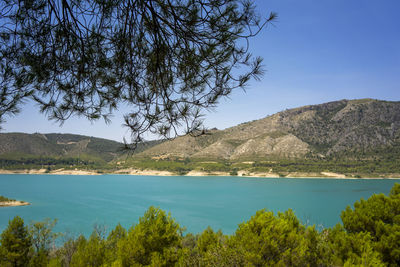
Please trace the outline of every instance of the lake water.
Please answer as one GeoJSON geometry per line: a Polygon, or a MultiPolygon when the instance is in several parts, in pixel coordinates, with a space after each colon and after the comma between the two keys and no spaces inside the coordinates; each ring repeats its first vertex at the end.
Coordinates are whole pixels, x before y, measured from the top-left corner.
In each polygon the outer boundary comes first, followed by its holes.
{"type": "Polygon", "coordinates": [[[249,219],[256,211],[264,208],[276,212],[291,208],[303,222],[321,227],[331,227],[340,221],[340,212],[361,198],[366,199],[374,193],[389,193],[391,188],[398,180],[365,179],[355,180],[333,179],[253,178],[225,177],[187,177],[175,176],[169,177],[116,175],[83,176],[63,175],[0,175],[0,195],[30,202],[30,206],[0,208],[0,232],[6,228],[9,220],[18,214],[27,223],[47,218],[57,218],[58,222],[55,230],[75,235],[82,233],[88,236],[96,223],[110,230],[119,222],[127,228],[138,222],[138,218],[152,205],[163,209],[171,214],[181,226],[187,227],[187,232],[197,233],[210,226],[215,230],[221,229],[225,234],[232,234],[236,229],[238,224],[249,219]]]}

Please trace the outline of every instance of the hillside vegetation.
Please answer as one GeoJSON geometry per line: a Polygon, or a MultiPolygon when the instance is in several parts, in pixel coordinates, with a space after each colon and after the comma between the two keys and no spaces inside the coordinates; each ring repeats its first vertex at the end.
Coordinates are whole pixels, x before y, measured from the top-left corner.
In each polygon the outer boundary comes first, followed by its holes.
{"type": "Polygon", "coordinates": [[[62,134],[37,134],[31,135],[18,133],[0,134],[0,163],[3,168],[33,168],[50,166],[54,167],[71,166],[78,168],[94,169],[110,172],[126,169],[155,170],[169,171],[178,174],[185,174],[191,171],[199,171],[207,173],[224,172],[233,175],[257,175],[261,173],[272,175],[286,176],[294,173],[308,175],[314,173],[317,177],[322,172],[333,172],[355,177],[400,176],[400,102],[381,101],[370,99],[344,100],[286,110],[259,120],[248,122],[223,130],[212,129],[197,137],[184,136],[168,141],[152,141],[141,144],[133,153],[125,153],[121,151],[122,144],[113,141],[85,136],[62,134]]]}

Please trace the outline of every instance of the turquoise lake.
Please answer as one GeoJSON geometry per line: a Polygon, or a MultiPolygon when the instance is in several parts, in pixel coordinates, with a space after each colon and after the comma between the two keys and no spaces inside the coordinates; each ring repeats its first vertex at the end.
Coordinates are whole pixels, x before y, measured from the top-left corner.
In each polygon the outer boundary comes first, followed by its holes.
{"type": "Polygon", "coordinates": [[[340,221],[340,213],[349,205],[362,198],[366,199],[375,193],[389,193],[392,186],[400,180],[364,179],[355,180],[335,179],[251,178],[227,177],[188,177],[174,176],[168,177],[152,176],[108,175],[89,176],[69,175],[0,175],[0,195],[30,202],[30,206],[0,208],[0,232],[6,228],[9,220],[18,215],[22,217],[26,223],[42,220],[46,218],[57,218],[58,222],[55,230],[75,235],[82,233],[87,236],[91,233],[95,224],[105,226],[109,231],[119,222],[127,228],[138,222],[138,218],[143,215],[149,206],[159,207],[170,213],[180,225],[186,227],[188,232],[197,233],[210,226],[215,230],[221,229],[225,234],[232,234],[240,223],[249,219],[256,211],[264,208],[276,212],[291,208],[302,221],[309,225],[315,224],[319,228],[333,226],[340,221]]]}

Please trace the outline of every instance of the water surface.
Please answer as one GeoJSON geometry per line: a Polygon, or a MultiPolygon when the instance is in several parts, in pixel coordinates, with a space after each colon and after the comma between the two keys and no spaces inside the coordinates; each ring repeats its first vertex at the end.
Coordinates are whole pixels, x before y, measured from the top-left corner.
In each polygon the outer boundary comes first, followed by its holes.
{"type": "Polygon", "coordinates": [[[0,208],[0,232],[6,228],[9,220],[18,214],[27,222],[42,220],[47,217],[59,219],[56,230],[73,234],[90,234],[95,224],[106,226],[109,231],[119,222],[127,228],[135,224],[151,204],[171,213],[180,225],[186,227],[188,232],[197,233],[210,226],[215,230],[221,229],[225,234],[232,234],[236,229],[238,224],[250,218],[256,211],[264,208],[276,212],[291,208],[304,223],[317,225],[319,227],[331,227],[340,221],[340,212],[361,198],[365,199],[376,193],[388,194],[396,180],[368,179],[353,180],[339,179],[255,178],[223,177],[142,176],[120,175],[77,176],[71,175],[26,175],[14,174],[10,175],[0,175],[0,195],[30,202],[31,206],[0,208]]]}

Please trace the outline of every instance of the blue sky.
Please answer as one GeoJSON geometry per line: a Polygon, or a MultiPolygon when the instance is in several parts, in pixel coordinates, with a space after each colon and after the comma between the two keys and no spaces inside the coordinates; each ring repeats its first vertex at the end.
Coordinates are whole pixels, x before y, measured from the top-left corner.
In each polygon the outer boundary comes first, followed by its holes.
{"type": "MultiPolygon", "coordinates": [[[[371,98],[394,101],[400,101],[400,15],[400,0],[394,0],[265,0],[257,0],[256,3],[260,14],[268,14],[272,11],[279,13],[274,26],[269,26],[255,38],[251,40],[251,50],[253,54],[264,58],[264,64],[267,71],[260,82],[253,81],[245,92],[238,90],[227,99],[221,100],[219,106],[213,111],[206,114],[205,126],[223,129],[247,121],[258,119],[286,109],[305,105],[316,104],[343,99],[371,98]]],[[[124,136],[129,136],[129,132],[122,126],[124,113],[129,110],[121,110],[115,114],[111,124],[107,125],[102,121],[91,123],[82,118],[73,118],[65,122],[63,126],[48,120],[33,104],[27,103],[20,114],[14,117],[8,117],[3,127],[5,132],[47,133],[51,132],[80,134],[105,138],[121,141],[124,136]]]]}

